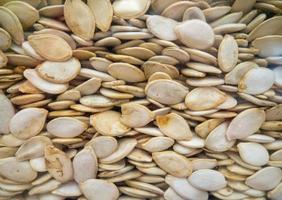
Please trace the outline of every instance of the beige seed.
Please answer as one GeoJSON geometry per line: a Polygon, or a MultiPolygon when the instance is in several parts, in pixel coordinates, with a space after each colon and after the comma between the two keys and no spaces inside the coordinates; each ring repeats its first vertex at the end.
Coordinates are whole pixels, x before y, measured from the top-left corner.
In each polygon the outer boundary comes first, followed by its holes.
{"type": "Polygon", "coordinates": [[[90,147],[86,147],[76,154],[73,160],[73,173],[74,179],[77,183],[81,183],[89,179],[96,178],[96,176],[98,169],[98,163],[94,150],[90,147]]]}
{"type": "Polygon", "coordinates": [[[179,177],[185,177],[189,176],[192,172],[192,165],[190,161],[187,158],[172,151],[164,151],[162,152],[154,152],[153,155],[152,153],[153,159],[161,169],[174,176],[179,177]]]}
{"type": "Polygon", "coordinates": [[[190,20],[186,21],[175,27],[175,31],[178,39],[184,44],[189,47],[200,49],[206,49],[212,46],[214,42],[214,35],[213,31],[210,26],[206,23],[200,20],[194,19],[195,20],[190,20]],[[203,35],[200,34],[202,33],[203,35]]]}
{"type": "Polygon", "coordinates": [[[60,118],[56,118],[47,123],[47,131],[51,133],[53,135],[59,137],[67,137],[65,138],[75,137],[79,135],[84,131],[86,130],[87,126],[87,125],[80,121],[76,119],[68,117],[58,117],[60,118]]]}
{"type": "Polygon", "coordinates": [[[38,134],[43,128],[48,112],[47,110],[39,108],[26,108],[17,113],[11,118],[9,128],[12,134],[20,139],[27,139],[32,137],[38,134]]]}
{"type": "Polygon", "coordinates": [[[51,145],[49,145],[45,147],[45,156],[46,166],[49,173],[57,180],[61,182],[66,182],[73,179],[73,170],[72,163],[69,157],[62,151],[51,145]]]}

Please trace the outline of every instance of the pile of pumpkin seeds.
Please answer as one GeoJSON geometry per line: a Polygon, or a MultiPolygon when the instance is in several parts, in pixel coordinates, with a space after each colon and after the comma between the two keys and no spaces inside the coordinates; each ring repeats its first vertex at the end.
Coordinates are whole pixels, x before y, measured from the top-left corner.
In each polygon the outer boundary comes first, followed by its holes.
{"type": "Polygon", "coordinates": [[[57,200],[70,199],[87,200],[206,200],[212,198],[227,200],[251,200],[282,200],[282,0],[78,0],[0,0],[0,200],[57,200]]]}

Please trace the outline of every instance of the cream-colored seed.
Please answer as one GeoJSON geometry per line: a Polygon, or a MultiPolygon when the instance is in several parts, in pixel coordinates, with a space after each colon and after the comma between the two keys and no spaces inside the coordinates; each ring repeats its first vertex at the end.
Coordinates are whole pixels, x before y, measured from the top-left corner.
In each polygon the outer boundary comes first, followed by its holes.
{"type": "Polygon", "coordinates": [[[206,200],[210,199],[235,200],[239,199],[250,200],[282,200],[282,88],[282,3],[278,0],[215,0],[66,0],[31,0],[17,1],[5,0],[0,2],[0,200],[17,199],[60,200],[67,199],[90,200],[135,200],[139,199],[166,200],[206,200]]]}

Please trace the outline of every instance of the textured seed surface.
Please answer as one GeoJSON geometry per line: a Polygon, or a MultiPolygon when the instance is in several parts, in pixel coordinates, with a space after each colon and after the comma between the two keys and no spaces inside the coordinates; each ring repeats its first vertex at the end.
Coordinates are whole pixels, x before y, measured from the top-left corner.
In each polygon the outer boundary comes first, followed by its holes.
{"type": "Polygon", "coordinates": [[[234,200],[282,200],[282,194],[282,35],[282,3],[278,0],[104,0],[27,0],[21,1],[5,0],[0,2],[0,200],[17,199],[60,200],[67,199],[90,200],[206,200],[211,199],[234,200]]]}

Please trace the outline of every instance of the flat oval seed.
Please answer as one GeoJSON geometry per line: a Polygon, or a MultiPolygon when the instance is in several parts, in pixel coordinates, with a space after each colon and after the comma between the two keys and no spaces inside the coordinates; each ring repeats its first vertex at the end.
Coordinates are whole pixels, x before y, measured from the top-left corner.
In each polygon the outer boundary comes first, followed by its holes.
{"type": "Polygon", "coordinates": [[[37,88],[47,93],[54,94],[59,94],[65,92],[68,88],[68,84],[61,84],[49,82],[41,78],[38,74],[35,69],[27,69],[24,71],[24,75],[27,80],[33,85],[37,88]]]}
{"type": "Polygon", "coordinates": [[[118,141],[118,148],[114,153],[109,156],[99,160],[101,161],[99,162],[107,164],[112,163],[119,161],[125,157],[134,149],[137,144],[137,140],[133,138],[123,138],[118,141]]]}
{"type": "Polygon", "coordinates": [[[94,115],[92,118],[91,123],[93,126],[100,134],[108,136],[117,136],[122,135],[129,131],[131,129],[130,128],[122,124],[120,120],[121,115],[119,112],[113,111],[106,111],[94,115]]]}
{"type": "Polygon", "coordinates": [[[52,135],[63,138],[70,138],[75,137],[79,135],[84,132],[87,128],[87,125],[79,120],[69,117],[58,117],[48,122],[46,127],[48,132],[50,132],[52,135]]]}
{"type": "Polygon", "coordinates": [[[26,29],[30,27],[38,20],[39,20],[39,12],[33,7],[27,3],[26,2],[18,1],[13,1],[5,4],[4,6],[10,10],[17,16],[21,23],[24,29],[26,29]]]}
{"type": "Polygon", "coordinates": [[[27,108],[18,112],[11,118],[9,127],[12,134],[16,137],[20,139],[27,139],[32,137],[38,134],[43,128],[48,112],[47,110],[39,108],[27,108]]]}
{"type": "Polygon", "coordinates": [[[224,176],[219,172],[215,170],[206,169],[202,169],[194,172],[189,176],[188,180],[192,185],[198,189],[206,191],[216,191],[226,187],[227,183],[224,176]]]}
{"type": "Polygon", "coordinates": [[[94,150],[90,147],[86,147],[76,154],[73,160],[73,165],[74,179],[77,183],[81,183],[89,179],[96,178],[96,176],[98,169],[98,163],[94,150]]]}
{"type": "Polygon", "coordinates": [[[183,197],[180,199],[187,199],[204,200],[208,200],[208,196],[209,196],[207,192],[200,190],[191,185],[187,179],[185,178],[180,178],[169,175],[168,174],[165,178],[165,182],[181,197],[183,197]]]}
{"type": "Polygon", "coordinates": [[[135,128],[142,127],[146,125],[153,120],[154,120],[155,114],[146,107],[142,105],[135,103],[126,103],[121,106],[121,111],[122,113],[120,121],[124,124],[129,127],[135,128]]]}
{"type": "Polygon", "coordinates": [[[242,92],[249,94],[260,94],[270,89],[274,83],[275,79],[275,75],[274,75],[273,71],[267,68],[257,67],[259,68],[253,68],[248,71],[240,80],[238,86],[239,91],[242,92]]]}
{"type": "Polygon", "coordinates": [[[223,39],[219,47],[218,52],[218,64],[221,70],[225,72],[229,72],[230,71],[234,68],[238,61],[238,55],[239,51],[237,43],[233,36],[227,35],[223,38],[223,39]]]}
{"type": "Polygon", "coordinates": [[[188,92],[188,89],[182,85],[175,81],[169,80],[156,80],[148,83],[145,89],[145,92],[148,97],[159,102],[159,103],[166,104],[170,105],[179,103],[183,101],[185,97],[188,92]]]}
{"type": "Polygon", "coordinates": [[[185,177],[189,176],[192,172],[193,167],[190,161],[185,157],[172,151],[165,151],[161,152],[154,152],[152,155],[153,159],[161,169],[174,176],[179,177],[185,177]]]}
{"type": "Polygon", "coordinates": [[[66,23],[73,33],[85,40],[90,40],[94,37],[95,27],[95,18],[91,10],[83,1],[79,0],[66,0],[64,6],[64,16],[66,23]]]}
{"type": "Polygon", "coordinates": [[[22,183],[28,183],[34,180],[37,176],[37,172],[32,169],[28,161],[18,161],[17,162],[16,157],[11,157],[7,158],[4,158],[0,160],[0,172],[1,176],[5,177],[13,181],[19,182],[22,183]]]}
{"type": "Polygon", "coordinates": [[[152,15],[147,18],[146,23],[147,27],[152,34],[159,38],[163,40],[172,41],[177,39],[174,29],[178,23],[178,22],[172,19],[161,16],[156,15],[152,15]]]}
{"type": "Polygon", "coordinates": [[[199,110],[206,110],[215,108],[224,102],[226,98],[226,95],[215,87],[199,87],[192,90],[192,91],[188,93],[185,99],[185,103],[188,108],[192,110],[198,111],[199,110]]]}
{"type": "Polygon", "coordinates": [[[189,47],[200,49],[206,49],[212,46],[214,42],[214,33],[212,29],[207,23],[197,19],[192,19],[194,20],[188,20],[175,27],[175,32],[177,36],[178,39],[184,44],[189,47]]]}
{"type": "Polygon", "coordinates": [[[48,171],[57,181],[61,182],[65,182],[69,181],[73,179],[73,170],[72,163],[69,157],[62,151],[55,147],[51,145],[49,145],[45,147],[45,158],[46,166],[48,171]]]}
{"type": "Polygon", "coordinates": [[[112,20],[113,14],[113,9],[110,0],[88,0],[87,3],[91,10],[93,12],[97,27],[102,31],[105,32],[110,28],[112,20]]]}
{"type": "Polygon", "coordinates": [[[115,184],[109,182],[105,180],[97,179],[90,179],[80,184],[80,189],[87,199],[92,200],[117,200],[119,196],[119,192],[115,184]]]}
{"type": "Polygon", "coordinates": [[[174,140],[168,137],[159,136],[157,137],[153,137],[147,141],[141,144],[141,147],[145,150],[150,152],[154,152],[163,151],[170,148],[174,143],[174,140]]]}
{"type": "Polygon", "coordinates": [[[242,139],[247,137],[253,134],[257,131],[259,130],[265,120],[265,113],[264,111],[257,108],[251,108],[253,109],[248,109],[238,114],[231,122],[226,132],[226,135],[228,139],[242,139]]]}
{"type": "Polygon", "coordinates": [[[44,155],[44,152],[45,146],[50,145],[52,144],[51,140],[47,137],[43,136],[35,136],[25,141],[20,147],[15,154],[16,157],[18,161],[28,160],[40,157],[44,155]]]}
{"type": "Polygon", "coordinates": [[[50,34],[40,34],[36,35],[29,35],[28,40],[33,49],[41,56],[46,59],[52,61],[65,61],[71,58],[72,54],[72,50],[68,43],[65,40],[58,36],[50,34]],[[47,43],[48,44],[52,44],[51,48],[46,48],[47,43]]]}
{"type": "Polygon", "coordinates": [[[81,194],[81,192],[79,186],[76,182],[72,181],[61,185],[56,189],[52,191],[52,195],[53,194],[66,197],[72,196],[73,197],[80,196],[81,194]]]}
{"type": "Polygon", "coordinates": [[[269,160],[269,156],[268,152],[266,148],[260,144],[256,143],[244,143],[242,142],[237,145],[239,152],[240,156],[242,159],[242,160],[251,165],[258,166],[266,165],[269,160]]]}
{"type": "Polygon", "coordinates": [[[75,58],[70,58],[72,59],[62,62],[58,62],[46,61],[41,64],[36,68],[39,75],[44,79],[51,82],[58,83],[66,83],[75,78],[79,73],[81,66],[80,61],[75,58]]]}
{"type": "Polygon", "coordinates": [[[94,138],[87,144],[89,145],[93,148],[95,153],[98,158],[104,158],[112,154],[113,153],[117,150],[118,146],[117,140],[113,137],[107,136],[99,136],[94,138]]]}
{"type": "Polygon", "coordinates": [[[21,45],[24,41],[24,34],[22,26],[17,16],[11,11],[9,9],[2,6],[1,5],[0,12],[0,23],[1,27],[7,31],[11,36],[12,40],[18,45],[21,45]]]}
{"type": "Polygon", "coordinates": [[[0,91],[0,133],[7,134],[10,132],[9,125],[10,120],[11,120],[15,113],[14,107],[13,106],[9,99],[8,99],[2,91],[1,89],[0,91]]]}
{"type": "Polygon", "coordinates": [[[169,113],[171,114],[157,116],[156,119],[157,125],[163,133],[167,136],[176,140],[190,140],[192,137],[192,133],[188,124],[183,117],[174,113],[169,113]]]}
{"type": "Polygon", "coordinates": [[[149,9],[151,1],[149,0],[138,0],[134,1],[128,0],[118,0],[114,2],[113,5],[114,14],[119,17],[125,19],[137,18],[143,15],[149,9]]]}
{"type": "Polygon", "coordinates": [[[237,140],[228,140],[226,136],[226,132],[228,127],[228,123],[226,122],[224,122],[211,131],[207,137],[205,143],[205,147],[210,150],[217,152],[222,152],[226,151],[232,147],[236,141],[237,140]]]}
{"type": "Polygon", "coordinates": [[[112,63],[114,64],[110,64],[108,68],[108,73],[114,77],[118,79],[125,80],[123,81],[130,82],[141,82],[145,80],[145,76],[142,70],[141,70],[133,65],[126,63],[112,63]]]}
{"type": "Polygon", "coordinates": [[[253,188],[258,190],[265,191],[273,189],[279,184],[282,178],[282,172],[280,168],[274,167],[265,167],[246,179],[245,184],[253,188]]]}

